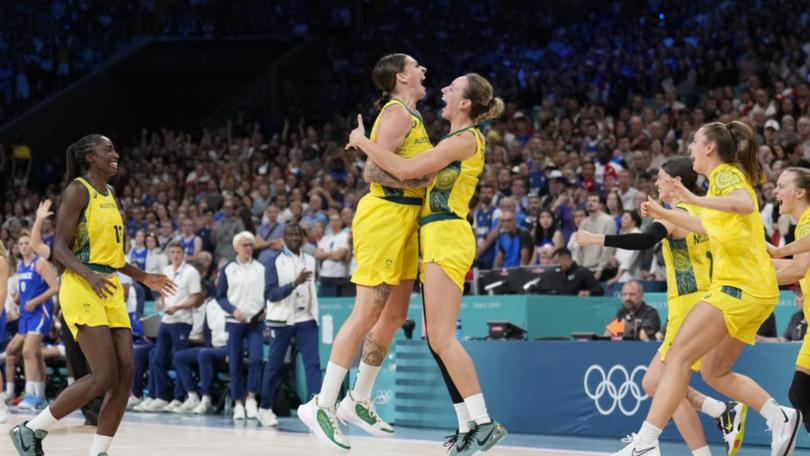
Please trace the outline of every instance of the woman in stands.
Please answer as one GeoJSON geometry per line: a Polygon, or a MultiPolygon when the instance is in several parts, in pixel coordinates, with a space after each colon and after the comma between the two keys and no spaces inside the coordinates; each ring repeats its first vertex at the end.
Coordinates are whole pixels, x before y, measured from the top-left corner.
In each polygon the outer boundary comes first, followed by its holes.
{"type": "Polygon", "coordinates": [[[56,231],[54,255],[63,268],[59,300],[65,320],[89,362],[92,372],[63,390],[53,403],[34,418],[14,427],[9,434],[20,456],[43,455],[42,442],[53,424],[96,397],[106,395],[98,420],[98,426],[91,450],[92,455],[105,455],[121,421],[126,405],[133,376],[132,337],[121,285],[114,273],[118,270],[156,291],[170,294],[174,289],[173,283],[165,276],[148,274],[125,262],[123,244],[124,227],[112,189],[106,182],[118,172],[118,156],[111,141],[102,135],[87,135],[67,148],[66,157],[69,184],[63,192],[56,231]]]}
{"type": "MultiPolygon", "coordinates": [[[[579,246],[596,245],[636,251],[652,248],[657,242],[662,242],[667,281],[668,317],[664,340],[655,356],[649,365],[642,383],[645,392],[654,396],[663,371],[667,353],[686,316],[709,288],[710,279],[709,240],[707,236],[695,234],[664,220],[656,220],[642,233],[633,233],[618,235],[595,234],[582,230],[577,231],[574,236],[579,246]]],[[[736,454],[742,442],[747,406],[736,402],[723,403],[689,388],[686,396],[672,418],[694,456],[705,456],[710,454],[702,426],[695,410],[700,410],[718,421],[723,432],[729,455],[736,454]]],[[[670,206],[691,214],[699,214],[699,208],[679,201],[672,191],[672,180],[680,182],[687,188],[697,190],[697,175],[692,168],[692,161],[687,157],[676,157],[665,162],[659,172],[656,184],[661,200],[670,206]]],[[[700,360],[691,367],[696,373],[700,368],[700,360]]]]}
{"type": "Polygon", "coordinates": [[[766,420],[772,432],[772,454],[782,456],[792,454],[802,417],[798,410],[781,406],[753,379],[730,370],[747,344],[754,344],[757,330],[772,312],[778,301],[778,288],[775,270],[768,255],[753,185],[762,179],[762,171],[756,155],[756,137],[748,125],[737,120],[728,123],[712,122],[699,129],[689,147],[693,160],[693,170],[709,178],[708,196],[698,197],[678,181],[670,179],[673,196],[684,203],[700,207],[700,216],[676,209],[666,209],[650,199],[641,206],[644,215],[667,221],[694,233],[706,235],[711,239],[710,274],[710,288],[688,314],[668,352],[666,365],[650,410],[638,434],[632,435],[627,446],[614,455],[623,456],[643,454],[650,456],[660,456],[658,439],[669,419],[676,412],[687,392],[691,366],[702,358],[701,374],[706,383],[719,392],[758,410],[766,420]]]}
{"type": "Polygon", "coordinates": [[[473,362],[456,337],[456,322],[460,308],[465,276],[472,265],[476,249],[475,234],[466,219],[470,203],[484,167],[486,140],[477,127],[481,122],[499,117],[503,110],[503,101],[493,96],[492,85],[480,75],[471,73],[457,78],[442,90],[445,105],[441,116],[450,122],[450,133],[433,149],[410,159],[393,154],[382,146],[366,139],[362,119],[358,115],[358,127],[351,133],[348,147],[359,148],[383,169],[401,180],[435,174],[422,206],[420,224],[420,240],[425,320],[430,348],[439,356],[444,376],[453,380],[447,382],[454,404],[460,404],[462,399],[469,415],[470,429],[466,433],[460,429],[451,441],[450,454],[471,455],[486,451],[505,438],[507,431],[489,416],[473,362]]]}

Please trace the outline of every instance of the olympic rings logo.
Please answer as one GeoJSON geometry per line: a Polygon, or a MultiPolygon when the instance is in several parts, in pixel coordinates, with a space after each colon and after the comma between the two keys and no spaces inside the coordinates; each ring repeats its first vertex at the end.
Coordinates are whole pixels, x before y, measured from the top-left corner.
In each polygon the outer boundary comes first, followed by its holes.
{"type": "Polygon", "coordinates": [[[642,365],[637,366],[630,374],[623,365],[615,365],[606,372],[600,365],[591,365],[587,370],[584,377],[584,390],[586,395],[594,401],[597,411],[602,415],[607,416],[613,413],[617,407],[624,416],[633,416],[639,409],[643,401],[650,397],[644,392],[640,384],[641,379],[648,368],[642,365]],[[632,400],[629,400],[630,404],[625,404],[625,398],[629,395],[632,400]],[[590,389],[594,383],[588,380],[596,379],[595,389],[590,389]],[[608,397],[609,401],[601,401],[604,396],[608,397]],[[628,407],[633,401],[636,401],[632,407],[628,407]],[[637,375],[642,374],[637,381],[637,375]]]}

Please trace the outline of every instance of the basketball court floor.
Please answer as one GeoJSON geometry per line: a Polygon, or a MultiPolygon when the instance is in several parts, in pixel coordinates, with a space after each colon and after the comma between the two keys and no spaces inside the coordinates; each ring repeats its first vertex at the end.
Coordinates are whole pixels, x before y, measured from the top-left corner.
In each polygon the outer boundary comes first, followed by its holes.
{"type": "MultiPolygon", "coordinates": [[[[254,420],[235,424],[222,416],[192,417],[161,414],[145,414],[127,413],[117,436],[110,450],[110,456],[143,456],[147,455],[200,456],[228,455],[253,456],[281,455],[286,456],[326,456],[338,453],[322,446],[314,436],[308,435],[305,428],[297,419],[281,417],[278,429],[260,428],[254,420]]],[[[605,456],[621,447],[620,440],[510,434],[502,445],[488,452],[487,456],[605,456]]],[[[442,446],[448,431],[397,427],[397,438],[385,439],[365,436],[349,429],[353,455],[383,456],[446,455],[446,449],[442,446]]],[[[54,427],[43,445],[46,456],[87,456],[95,428],[84,426],[80,415],[74,414],[54,427]]],[[[13,455],[14,450],[6,434],[17,423],[27,419],[32,415],[14,414],[6,423],[0,424],[0,455],[13,455]]],[[[662,447],[663,454],[669,456],[686,456],[690,453],[684,444],[667,442],[662,447]]],[[[771,454],[766,447],[743,447],[740,456],[763,456],[771,454]]],[[[723,447],[713,446],[712,453],[716,456],[725,454],[723,447]]],[[[810,456],[810,450],[795,451],[795,456],[810,456]]]]}

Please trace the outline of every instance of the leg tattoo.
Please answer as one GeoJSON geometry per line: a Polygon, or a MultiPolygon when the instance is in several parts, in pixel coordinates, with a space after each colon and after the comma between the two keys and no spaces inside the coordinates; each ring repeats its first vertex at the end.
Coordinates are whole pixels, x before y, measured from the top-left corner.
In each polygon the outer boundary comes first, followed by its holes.
{"type": "Polygon", "coordinates": [[[391,292],[391,286],[387,284],[383,283],[378,286],[374,287],[375,296],[374,299],[374,303],[379,306],[384,306],[391,292]]]}
{"type": "Polygon", "coordinates": [[[374,341],[373,336],[371,332],[364,337],[362,357],[363,362],[371,366],[381,366],[384,360],[387,350],[374,341]]]}

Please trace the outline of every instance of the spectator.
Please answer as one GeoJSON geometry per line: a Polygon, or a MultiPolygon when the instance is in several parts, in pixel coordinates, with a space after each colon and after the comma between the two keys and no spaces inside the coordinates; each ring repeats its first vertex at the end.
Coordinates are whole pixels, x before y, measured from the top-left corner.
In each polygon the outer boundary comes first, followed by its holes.
{"type": "Polygon", "coordinates": [[[216,228],[214,232],[214,238],[216,242],[215,252],[215,256],[221,260],[233,261],[236,255],[233,244],[233,240],[235,235],[245,230],[243,221],[235,215],[235,208],[234,203],[230,200],[226,200],[222,206],[223,210],[223,219],[216,223],[216,228]]]}
{"type": "Polygon", "coordinates": [[[576,295],[581,297],[594,296],[602,296],[604,291],[594,277],[592,272],[587,269],[580,266],[573,260],[571,252],[565,248],[560,248],[555,251],[553,255],[555,262],[559,264],[559,267],[547,270],[542,277],[540,292],[544,294],[576,295]]]}
{"type": "Polygon", "coordinates": [[[343,229],[341,217],[334,211],[329,217],[330,230],[318,241],[315,259],[321,262],[319,270],[320,295],[325,297],[348,296],[353,295],[348,273],[349,239],[348,234],[343,229]]]}
{"type": "MultiPolygon", "coordinates": [[[[598,194],[592,193],[587,196],[587,208],[589,215],[581,223],[579,229],[598,234],[616,234],[616,226],[613,218],[608,215],[604,212],[605,199],[598,194]]],[[[615,249],[601,246],[583,246],[578,249],[578,256],[573,258],[578,264],[591,270],[597,280],[605,280],[609,278],[606,270],[608,267],[608,260],[614,253],[615,249]]]]}
{"type": "Polygon", "coordinates": [[[144,231],[139,230],[134,233],[133,247],[129,250],[129,262],[134,264],[142,270],[147,271],[146,263],[149,250],[144,242],[146,237],[144,231]]]}
{"type": "Polygon", "coordinates": [[[493,203],[495,194],[495,190],[492,185],[484,183],[480,186],[479,195],[479,204],[473,212],[473,227],[476,233],[477,243],[476,254],[477,256],[475,265],[480,269],[492,269],[495,260],[496,252],[495,245],[498,235],[496,215],[496,208],[493,203]]]}
{"type": "Polygon", "coordinates": [[[267,220],[258,227],[257,232],[256,249],[260,251],[258,259],[262,264],[267,264],[268,259],[275,254],[272,250],[278,250],[283,248],[283,238],[282,240],[284,225],[278,221],[279,213],[279,208],[273,204],[267,206],[265,213],[267,220]]]}
{"type": "MultiPolygon", "coordinates": [[[[611,258],[611,262],[618,270],[615,276],[605,282],[607,286],[611,286],[617,283],[624,283],[633,280],[638,280],[640,276],[640,264],[639,260],[641,251],[635,250],[626,250],[616,248],[614,257],[611,258]]],[[[638,213],[634,211],[626,210],[622,214],[620,234],[637,233],[641,233],[639,227],[641,223],[641,218],[638,213]]]]}
{"type": "Polygon", "coordinates": [[[625,207],[622,201],[619,191],[615,189],[607,193],[606,198],[606,211],[610,216],[614,218],[616,225],[616,231],[620,230],[621,226],[621,221],[625,207]]]}
{"type": "MultiPolygon", "coordinates": [[[[259,412],[259,422],[264,426],[277,426],[277,420],[272,411],[272,404],[288,347],[293,338],[298,346],[305,366],[308,400],[321,389],[321,377],[318,341],[318,300],[312,277],[316,259],[300,251],[304,233],[299,225],[287,225],[284,230],[284,241],[286,248],[276,253],[266,265],[267,271],[268,302],[266,322],[271,329],[271,347],[263,378],[261,408],[259,412]]],[[[339,220],[339,215],[333,214],[331,218],[339,220]]],[[[332,221],[333,229],[337,223],[332,221]]]]}
{"type": "Polygon", "coordinates": [[[625,283],[622,289],[622,307],[617,313],[615,319],[606,327],[605,336],[621,337],[634,340],[648,341],[656,339],[656,333],[661,329],[660,318],[657,311],[645,303],[643,289],[640,283],[636,281],[630,281],[625,283]]]}
{"type": "Polygon", "coordinates": [[[534,247],[530,264],[539,264],[541,250],[546,246],[551,246],[551,252],[563,247],[564,239],[561,231],[557,229],[557,222],[552,211],[546,209],[541,210],[538,218],[539,220],[535,227],[533,243],[534,247]]]}
{"type": "Polygon", "coordinates": [[[192,263],[197,263],[200,259],[200,254],[203,250],[203,239],[195,234],[195,230],[194,221],[189,218],[183,218],[181,226],[181,233],[179,233],[176,239],[180,242],[184,250],[185,256],[185,261],[192,263]]]}
{"type": "Polygon", "coordinates": [[[312,226],[315,222],[319,222],[323,226],[327,226],[328,220],[322,209],[323,203],[322,196],[313,193],[309,200],[309,205],[304,214],[301,218],[301,222],[305,228],[312,226]]]}
{"type": "Polygon", "coordinates": [[[153,354],[150,358],[149,369],[150,377],[154,376],[155,391],[153,393],[153,401],[142,409],[147,412],[172,412],[182,405],[182,395],[186,392],[181,388],[175,388],[173,400],[169,403],[169,381],[168,372],[172,366],[171,361],[175,353],[187,348],[193,321],[192,310],[202,304],[204,295],[202,293],[200,276],[196,269],[185,261],[185,251],[181,242],[173,241],[167,248],[171,264],[165,267],[162,273],[171,279],[177,286],[176,294],[168,296],[160,296],[157,301],[157,309],[164,312],[153,354]]]}
{"type": "Polygon", "coordinates": [[[632,186],[636,180],[631,170],[621,170],[618,175],[619,187],[622,207],[626,208],[630,208],[634,207],[634,199],[639,190],[632,186]]]}
{"type": "Polygon", "coordinates": [[[162,272],[169,264],[169,260],[167,256],[160,247],[158,241],[158,237],[153,233],[146,236],[146,240],[145,244],[148,251],[146,258],[146,267],[145,272],[149,273],[162,274],[162,272]]]}
{"type": "Polygon", "coordinates": [[[267,298],[265,269],[262,264],[252,259],[255,239],[252,233],[244,231],[235,235],[232,241],[232,247],[239,255],[222,269],[217,285],[216,300],[226,313],[226,330],[228,334],[228,350],[229,370],[231,379],[230,396],[234,403],[233,420],[254,419],[258,417],[258,404],[255,397],[259,393],[263,352],[264,306],[267,298]],[[247,340],[248,362],[247,401],[243,402],[245,398],[242,369],[245,340],[247,340]]]}
{"type": "Polygon", "coordinates": [[[505,268],[523,266],[528,265],[533,248],[532,237],[527,231],[517,228],[515,211],[502,211],[499,227],[500,233],[497,239],[496,248],[496,257],[494,266],[497,268],[505,268]]]}

